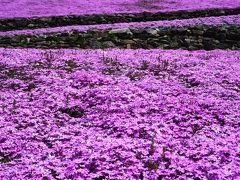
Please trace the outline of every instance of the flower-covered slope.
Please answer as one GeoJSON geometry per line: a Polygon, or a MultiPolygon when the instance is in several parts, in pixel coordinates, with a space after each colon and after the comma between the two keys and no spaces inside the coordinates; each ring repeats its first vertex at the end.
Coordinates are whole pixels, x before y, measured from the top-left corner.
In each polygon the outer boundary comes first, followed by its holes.
{"type": "Polygon", "coordinates": [[[240,15],[234,15],[230,16],[210,17],[199,18],[196,18],[180,20],[170,20],[158,21],[142,22],[120,23],[111,24],[93,25],[89,25],[69,26],[50,28],[43,28],[31,30],[16,30],[12,31],[0,32],[0,36],[6,36],[25,35],[34,35],[47,33],[64,32],[73,30],[81,32],[84,31],[96,29],[97,30],[119,29],[128,28],[148,28],[169,27],[180,27],[189,26],[206,25],[210,26],[227,25],[235,25],[240,26],[240,15]]]}
{"type": "Polygon", "coordinates": [[[0,140],[0,179],[131,179],[239,179],[240,101],[240,51],[197,51],[191,52],[180,50],[175,51],[153,50],[58,50],[52,51],[16,49],[0,49],[0,140]]]}
{"type": "Polygon", "coordinates": [[[2,19],[6,18],[27,17],[57,16],[75,15],[98,14],[128,13],[153,12],[166,12],[182,10],[197,10],[219,8],[235,8],[240,7],[240,0],[201,0],[142,0],[103,0],[60,0],[53,0],[49,1],[43,0],[34,1],[30,0],[5,0],[0,2],[0,18],[2,19]]]}

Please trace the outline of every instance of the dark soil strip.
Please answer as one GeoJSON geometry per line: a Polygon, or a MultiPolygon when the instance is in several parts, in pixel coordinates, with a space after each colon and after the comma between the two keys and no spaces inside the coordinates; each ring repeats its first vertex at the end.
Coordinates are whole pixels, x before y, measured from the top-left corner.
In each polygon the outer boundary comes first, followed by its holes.
{"type": "Polygon", "coordinates": [[[240,14],[240,7],[233,9],[211,9],[207,10],[189,11],[180,11],[164,13],[158,12],[160,13],[152,13],[148,12],[133,14],[103,14],[97,15],[75,16],[65,16],[47,17],[25,18],[4,19],[0,19],[0,31],[20,30],[27,29],[55,27],[74,25],[84,25],[103,24],[107,24],[127,22],[144,22],[149,21],[166,20],[183,19],[194,18],[214,16],[231,15],[235,15],[240,14]]]}
{"type": "Polygon", "coordinates": [[[21,35],[10,37],[0,37],[0,47],[10,47],[51,48],[94,48],[133,48],[133,49],[140,48],[146,48],[144,49],[153,48],[176,49],[198,50],[199,49],[211,50],[216,49],[231,49],[233,50],[240,49],[240,26],[229,25],[215,26],[198,25],[198,26],[176,28],[174,27],[147,29],[135,29],[101,30],[90,30],[83,32],[74,31],[33,35],[21,35]]]}

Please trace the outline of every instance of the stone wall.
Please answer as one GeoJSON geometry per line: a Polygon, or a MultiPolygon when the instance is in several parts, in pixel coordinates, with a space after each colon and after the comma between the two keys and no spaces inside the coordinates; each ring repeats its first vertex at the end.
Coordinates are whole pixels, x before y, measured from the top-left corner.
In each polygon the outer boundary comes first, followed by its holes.
{"type": "Polygon", "coordinates": [[[157,13],[152,13],[148,12],[133,14],[103,14],[97,15],[75,16],[68,16],[46,17],[24,18],[4,19],[0,19],[0,31],[20,30],[27,29],[41,28],[54,27],[68,26],[73,25],[82,25],[105,24],[109,24],[127,22],[141,22],[152,21],[163,20],[184,19],[204,17],[214,16],[231,15],[235,15],[240,14],[240,8],[235,9],[212,9],[208,10],[188,11],[184,11],[157,13]]]}
{"type": "Polygon", "coordinates": [[[113,47],[126,48],[147,48],[182,49],[194,50],[201,49],[209,50],[216,49],[240,49],[240,27],[231,25],[213,26],[197,25],[199,26],[187,27],[176,27],[144,29],[138,28],[103,30],[90,30],[82,32],[74,31],[55,33],[32,35],[22,35],[10,37],[0,37],[0,47],[20,47],[43,48],[109,48],[113,47]]]}

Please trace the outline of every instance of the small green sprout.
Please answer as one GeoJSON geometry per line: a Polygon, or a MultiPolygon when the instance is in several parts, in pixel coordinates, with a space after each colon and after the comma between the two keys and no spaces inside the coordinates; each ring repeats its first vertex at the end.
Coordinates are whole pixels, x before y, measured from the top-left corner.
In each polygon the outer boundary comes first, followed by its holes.
{"type": "Polygon", "coordinates": [[[166,159],[166,153],[167,149],[166,146],[163,146],[162,149],[162,158],[165,159],[166,159]]]}
{"type": "Polygon", "coordinates": [[[2,112],[5,113],[6,112],[5,107],[6,109],[6,105],[3,104],[2,107],[2,112]]]}
{"type": "Polygon", "coordinates": [[[16,114],[17,104],[16,98],[15,100],[14,98],[13,103],[12,114],[16,114]]]}
{"type": "Polygon", "coordinates": [[[136,159],[141,160],[142,158],[142,154],[139,152],[137,152],[136,155],[136,159]]]}
{"type": "Polygon", "coordinates": [[[51,68],[53,63],[54,57],[54,53],[51,51],[47,51],[43,53],[42,54],[43,60],[44,58],[47,62],[47,67],[50,68],[51,68]]]}
{"type": "Polygon", "coordinates": [[[143,61],[141,65],[140,70],[147,70],[149,66],[149,63],[147,61],[143,61]]]}
{"type": "Polygon", "coordinates": [[[5,163],[11,162],[9,161],[11,160],[7,157],[3,157],[0,161],[0,162],[4,164],[5,163]]]}
{"type": "Polygon", "coordinates": [[[65,61],[66,69],[71,72],[72,72],[74,68],[78,67],[77,66],[77,64],[72,60],[67,60],[65,61]]]}
{"type": "Polygon", "coordinates": [[[121,64],[119,62],[117,56],[115,58],[111,57],[106,57],[104,53],[103,52],[102,61],[104,64],[110,66],[108,65],[113,66],[117,66],[121,64]]]}
{"type": "Polygon", "coordinates": [[[149,151],[149,155],[153,155],[154,154],[156,149],[155,144],[155,140],[153,136],[151,142],[151,143],[149,151]]]}
{"type": "Polygon", "coordinates": [[[158,163],[151,160],[150,160],[145,163],[145,167],[149,168],[151,170],[157,170],[159,166],[159,164],[158,163]]]}
{"type": "Polygon", "coordinates": [[[10,70],[8,70],[7,75],[9,78],[15,78],[17,75],[17,71],[14,69],[10,70]]]}
{"type": "Polygon", "coordinates": [[[70,95],[68,93],[66,96],[66,108],[69,104],[70,100],[70,95]]]}
{"type": "Polygon", "coordinates": [[[129,74],[128,72],[126,76],[132,81],[140,80],[142,76],[143,75],[139,72],[135,71],[130,71],[129,74]]]}
{"type": "Polygon", "coordinates": [[[162,69],[163,71],[167,71],[169,66],[169,61],[167,60],[163,60],[162,63],[162,69]]]}

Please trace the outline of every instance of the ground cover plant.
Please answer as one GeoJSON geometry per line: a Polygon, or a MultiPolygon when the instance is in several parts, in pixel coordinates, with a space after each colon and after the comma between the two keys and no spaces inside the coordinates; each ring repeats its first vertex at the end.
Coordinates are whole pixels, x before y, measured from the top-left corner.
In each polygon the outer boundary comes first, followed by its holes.
{"type": "Polygon", "coordinates": [[[183,1],[175,0],[123,0],[114,0],[116,1],[108,0],[103,1],[101,0],[85,0],[81,1],[77,0],[65,0],[59,1],[55,0],[47,1],[41,1],[19,0],[5,0],[0,2],[0,18],[2,19],[6,18],[27,17],[57,16],[75,15],[98,14],[128,13],[153,12],[165,12],[183,10],[197,10],[202,9],[225,8],[233,8],[240,7],[240,0],[204,0],[206,1],[198,0],[181,0],[183,1]]]}
{"type": "Polygon", "coordinates": [[[239,127],[240,113],[240,52],[216,50],[212,51],[156,50],[121,50],[117,49],[99,50],[62,50],[8,49],[0,48],[0,55],[0,179],[170,179],[239,179],[240,145],[240,131],[239,127]]]}
{"type": "Polygon", "coordinates": [[[63,0],[59,1],[1,0],[0,5],[0,180],[24,180],[28,179],[57,180],[67,179],[72,180],[91,179],[96,180],[111,179],[170,180],[174,179],[185,180],[240,180],[240,53],[239,48],[240,0],[114,0],[63,0]],[[89,48],[108,48],[115,47],[114,49],[86,49],[89,48]],[[152,48],[178,49],[176,50],[150,49],[152,48]],[[36,49],[26,49],[22,47],[34,47],[36,49]],[[17,49],[2,47],[21,47],[17,49]],[[87,48],[85,49],[68,49],[66,48],[87,48]],[[134,48],[150,48],[148,50],[134,48]],[[62,47],[67,49],[57,49],[62,47]]]}

